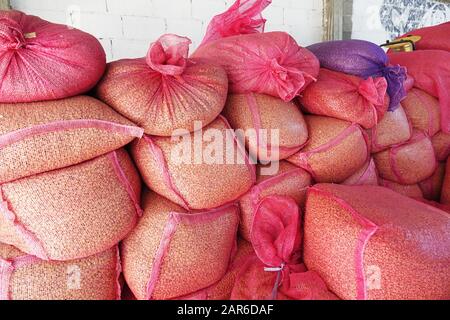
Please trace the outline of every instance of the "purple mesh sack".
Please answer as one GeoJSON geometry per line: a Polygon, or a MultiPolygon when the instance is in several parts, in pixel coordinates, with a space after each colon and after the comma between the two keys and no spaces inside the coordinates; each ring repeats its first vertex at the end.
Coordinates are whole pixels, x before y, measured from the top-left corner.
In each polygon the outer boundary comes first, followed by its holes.
{"type": "Polygon", "coordinates": [[[359,40],[342,40],[338,41],[333,41],[318,43],[307,48],[316,55],[320,62],[322,68],[324,68],[357,76],[364,78],[375,77],[385,77],[388,83],[388,88],[387,92],[390,98],[390,102],[389,111],[394,111],[399,105],[401,100],[406,96],[406,92],[404,88],[404,83],[407,77],[406,68],[396,65],[389,65],[389,60],[384,50],[375,44],[367,41],[359,40]]]}

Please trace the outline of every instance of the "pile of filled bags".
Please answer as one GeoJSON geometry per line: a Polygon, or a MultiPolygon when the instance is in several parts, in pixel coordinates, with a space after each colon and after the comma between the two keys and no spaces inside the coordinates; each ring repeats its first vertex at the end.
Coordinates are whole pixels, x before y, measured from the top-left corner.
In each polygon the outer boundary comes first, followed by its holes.
{"type": "Polygon", "coordinates": [[[264,32],[265,21],[261,13],[271,0],[238,0],[226,12],[213,18],[201,46],[189,55],[190,39],[172,34],[164,35],[151,44],[146,57],[105,63],[105,55],[98,41],[88,34],[14,11],[0,12],[0,280],[0,299],[255,300],[425,299],[450,299],[450,49],[434,38],[449,28],[449,23],[419,32],[424,40],[418,51],[388,54],[376,45],[362,40],[333,41],[302,48],[287,32],[264,32]]]}

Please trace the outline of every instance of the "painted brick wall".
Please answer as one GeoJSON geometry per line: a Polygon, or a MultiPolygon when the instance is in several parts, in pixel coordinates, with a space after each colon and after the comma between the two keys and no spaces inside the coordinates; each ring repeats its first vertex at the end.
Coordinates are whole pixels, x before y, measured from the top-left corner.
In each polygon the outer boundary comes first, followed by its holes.
{"type": "MultiPolygon", "coordinates": [[[[199,44],[204,34],[208,23],[214,15],[222,12],[234,2],[234,0],[11,0],[11,6],[15,9],[39,16],[52,22],[69,24],[95,35],[102,43],[108,56],[108,60],[113,60],[144,56],[147,51],[149,44],[161,35],[168,32],[190,37],[193,42],[193,48],[199,44]]],[[[268,20],[267,31],[279,30],[290,32],[301,45],[308,45],[322,40],[322,0],[273,0],[272,5],[263,13],[268,20]]]]}

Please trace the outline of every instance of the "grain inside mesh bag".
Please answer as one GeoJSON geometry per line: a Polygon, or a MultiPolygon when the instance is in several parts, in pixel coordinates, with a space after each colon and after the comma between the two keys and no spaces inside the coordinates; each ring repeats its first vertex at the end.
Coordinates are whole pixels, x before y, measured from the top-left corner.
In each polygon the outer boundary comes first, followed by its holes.
{"type": "Polygon", "coordinates": [[[272,2],[268,0],[237,0],[227,11],[213,18],[209,25],[203,42],[193,55],[194,58],[203,58],[223,66],[228,74],[231,93],[261,93],[280,98],[286,101],[290,101],[300,94],[305,88],[317,78],[319,71],[319,63],[316,57],[306,49],[299,46],[295,40],[288,34],[284,32],[275,32],[263,33],[266,20],[262,18],[261,12],[272,2]]]}
{"type": "Polygon", "coordinates": [[[226,275],[218,282],[212,286],[195,293],[178,299],[179,300],[230,300],[232,291],[241,266],[249,256],[255,254],[252,245],[248,242],[244,240],[238,240],[238,248],[235,256],[227,271],[226,275]]]}
{"type": "Polygon", "coordinates": [[[445,212],[398,194],[385,188],[373,186],[348,186],[325,184],[319,184],[309,190],[305,216],[304,259],[307,267],[316,272],[322,277],[330,289],[342,299],[379,300],[418,299],[448,299],[450,295],[450,216],[445,212]]]}
{"type": "Polygon", "coordinates": [[[184,129],[192,133],[195,129],[195,122],[199,122],[201,126],[205,126],[212,122],[220,113],[225,105],[228,88],[228,79],[224,69],[212,63],[188,58],[189,46],[191,42],[188,38],[166,33],[151,45],[146,58],[121,60],[110,63],[105,74],[96,91],[99,98],[123,115],[145,129],[146,134],[161,136],[172,136],[177,129],[184,129]]]}
{"type": "Polygon", "coordinates": [[[91,35],[76,29],[63,25],[51,23],[35,16],[27,15],[18,11],[0,11],[0,77],[2,81],[0,88],[0,102],[7,103],[30,102],[65,98],[85,93],[94,87],[101,77],[105,69],[106,61],[105,53],[99,41],[91,35]]]}
{"type": "Polygon", "coordinates": [[[378,124],[368,131],[371,143],[371,153],[377,153],[386,149],[387,149],[391,146],[407,142],[411,138],[412,132],[412,126],[401,104],[395,110],[386,112],[378,124]]]}
{"type": "Polygon", "coordinates": [[[120,148],[138,137],[142,137],[144,131],[117,113],[105,104],[87,95],[53,101],[32,103],[0,104],[0,163],[0,184],[36,174],[77,164],[94,158],[120,148]]]}
{"type": "Polygon", "coordinates": [[[336,296],[330,292],[323,281],[316,272],[308,271],[301,262],[302,235],[301,230],[301,212],[295,201],[289,197],[275,196],[270,196],[261,200],[255,212],[254,229],[252,233],[252,243],[255,253],[247,257],[241,266],[231,296],[231,300],[338,300],[336,296]]]}
{"type": "Polygon", "coordinates": [[[329,70],[322,68],[317,81],[309,86],[302,94],[300,101],[304,109],[310,113],[318,115],[323,115],[357,123],[367,129],[374,127],[384,115],[388,108],[389,100],[386,94],[387,84],[386,79],[382,77],[369,77],[366,79],[329,70]]]}
{"type": "Polygon", "coordinates": [[[450,133],[450,92],[448,89],[450,86],[450,64],[447,62],[450,61],[450,52],[438,50],[418,50],[411,52],[399,52],[389,54],[389,58],[392,63],[399,64],[406,67],[409,73],[414,79],[414,86],[439,99],[440,107],[441,130],[446,133],[450,133]]]}
{"type": "Polygon", "coordinates": [[[439,102],[436,98],[417,88],[414,88],[409,91],[405,99],[402,101],[402,105],[408,118],[411,122],[413,128],[419,130],[423,131],[431,137],[440,131],[440,109],[439,102]]]}
{"type": "Polygon", "coordinates": [[[450,155],[450,133],[446,133],[441,131],[432,137],[432,141],[433,147],[435,151],[436,157],[438,161],[443,161],[445,162],[450,155]]]}
{"type": "Polygon", "coordinates": [[[373,77],[382,77],[386,79],[387,83],[387,93],[389,97],[389,111],[394,111],[405,96],[406,95],[405,84],[407,77],[406,69],[397,65],[395,66],[389,64],[389,60],[384,50],[377,45],[368,41],[351,39],[352,40],[340,40],[323,42],[312,45],[307,48],[316,55],[319,60],[322,67],[327,69],[352,75],[366,79],[373,77]]]}
{"type": "Polygon", "coordinates": [[[329,117],[317,116],[305,116],[308,125],[309,135],[309,142],[301,151],[287,159],[291,163],[308,171],[317,182],[326,182],[341,183],[358,171],[368,160],[370,155],[369,151],[367,135],[358,124],[345,121],[329,117]]]}
{"type": "Polygon", "coordinates": [[[247,192],[255,182],[255,166],[250,163],[244,147],[236,137],[225,118],[221,116],[211,124],[200,131],[173,139],[168,137],[156,137],[146,136],[132,145],[132,155],[147,186],[152,190],[174,202],[186,209],[208,209],[218,207],[234,201],[247,192]]]}
{"type": "Polygon", "coordinates": [[[266,95],[249,93],[251,94],[230,94],[225,108],[223,114],[227,119],[232,127],[237,130],[243,130],[246,134],[246,144],[251,156],[262,161],[278,161],[286,158],[298,152],[306,143],[308,139],[308,129],[302,113],[297,105],[293,102],[285,102],[280,99],[266,95]]]}
{"type": "Polygon", "coordinates": [[[0,300],[120,300],[121,287],[119,281],[121,270],[119,251],[117,246],[87,258],[62,262],[58,261],[44,261],[32,255],[28,255],[9,245],[0,244],[0,300]]]}
{"type": "Polygon", "coordinates": [[[139,213],[140,178],[128,154],[122,149],[81,164],[41,174],[0,185],[0,242],[13,245],[22,251],[44,260],[71,260],[86,257],[107,250],[124,238],[135,225],[139,213]]]}
{"type": "Polygon", "coordinates": [[[425,197],[424,196],[424,194],[419,184],[414,184],[406,185],[387,180],[381,179],[379,179],[379,185],[389,189],[398,193],[405,196],[416,199],[425,197]]]}
{"type": "Polygon", "coordinates": [[[122,243],[121,251],[124,275],[128,285],[138,300],[166,300],[186,296],[211,286],[221,280],[227,271],[236,249],[236,237],[239,220],[238,207],[234,204],[207,211],[195,212],[188,212],[179,206],[154,193],[146,192],[143,197],[143,204],[144,214],[137,226],[122,243]]]}
{"type": "Polygon", "coordinates": [[[437,167],[435,171],[431,177],[419,183],[420,189],[422,190],[423,194],[426,199],[439,202],[441,195],[442,188],[445,175],[445,163],[439,162],[437,167]]]}
{"type": "Polygon", "coordinates": [[[288,196],[295,200],[300,207],[304,206],[306,199],[306,192],[308,187],[313,183],[311,175],[306,171],[293,165],[286,161],[280,161],[276,167],[275,164],[261,166],[260,164],[257,168],[257,179],[256,183],[248,193],[241,197],[239,201],[241,212],[241,216],[240,233],[243,238],[249,241],[251,240],[251,232],[254,219],[254,213],[260,201],[265,197],[271,195],[279,195],[288,196]],[[277,167],[280,168],[275,172],[270,172],[277,167]]]}
{"type": "Polygon", "coordinates": [[[408,142],[394,146],[384,151],[374,154],[375,163],[381,178],[405,185],[415,184],[430,177],[436,169],[437,163],[432,144],[430,138],[424,133],[419,131],[415,131],[412,137],[408,142]]]}
{"type": "Polygon", "coordinates": [[[441,201],[442,204],[445,204],[450,205],[450,159],[448,159],[446,165],[446,171],[442,188],[441,201]]]}
{"type": "Polygon", "coordinates": [[[365,164],[356,172],[353,175],[343,182],[344,185],[378,185],[378,173],[373,158],[369,158],[371,159],[365,164]]]}

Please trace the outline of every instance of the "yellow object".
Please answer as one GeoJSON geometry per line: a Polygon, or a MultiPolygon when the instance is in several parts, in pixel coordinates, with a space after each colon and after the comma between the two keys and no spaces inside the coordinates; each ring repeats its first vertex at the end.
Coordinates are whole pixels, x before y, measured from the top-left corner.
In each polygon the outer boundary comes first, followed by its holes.
{"type": "Polygon", "coordinates": [[[408,36],[401,38],[399,38],[393,41],[388,41],[384,44],[380,46],[382,47],[386,47],[391,50],[395,52],[410,52],[415,50],[415,43],[416,43],[421,40],[421,36],[408,35],[408,36]]]}

